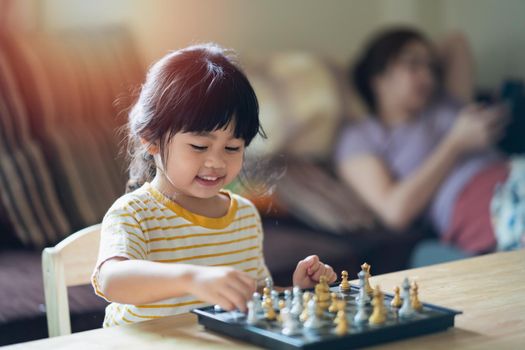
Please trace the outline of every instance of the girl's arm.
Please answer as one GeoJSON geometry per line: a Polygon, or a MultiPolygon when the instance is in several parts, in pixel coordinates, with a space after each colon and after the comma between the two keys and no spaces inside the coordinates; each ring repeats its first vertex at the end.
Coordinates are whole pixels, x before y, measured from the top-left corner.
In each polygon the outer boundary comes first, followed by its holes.
{"type": "Polygon", "coordinates": [[[341,164],[339,169],[341,177],[350,184],[366,203],[379,217],[385,225],[395,230],[401,230],[406,229],[428,204],[441,183],[447,176],[457,160],[466,153],[482,150],[491,146],[500,136],[506,123],[502,121],[502,110],[495,108],[482,108],[475,106],[469,106],[461,112],[452,128],[435,150],[417,170],[401,181],[395,181],[391,176],[383,161],[376,156],[368,155],[352,158],[341,164]]]}
{"type": "Polygon", "coordinates": [[[437,46],[439,58],[444,71],[444,86],[447,93],[465,104],[473,101],[474,93],[474,62],[468,42],[462,33],[454,33],[444,38],[437,46]]]}
{"type": "Polygon", "coordinates": [[[184,264],[172,264],[155,262],[143,260],[131,260],[119,257],[109,259],[100,266],[98,281],[101,291],[108,300],[120,303],[138,305],[151,303],[175,297],[179,297],[190,294],[205,302],[216,304],[227,310],[237,309],[245,311],[246,303],[251,297],[256,287],[255,281],[247,274],[229,267],[213,267],[184,264]]]}

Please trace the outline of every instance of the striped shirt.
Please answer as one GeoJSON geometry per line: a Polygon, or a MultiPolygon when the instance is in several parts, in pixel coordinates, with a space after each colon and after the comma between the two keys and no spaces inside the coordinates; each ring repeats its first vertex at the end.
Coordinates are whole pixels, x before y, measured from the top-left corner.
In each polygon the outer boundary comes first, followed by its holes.
{"type": "MultiPolygon", "coordinates": [[[[102,223],[101,239],[98,260],[92,278],[92,283],[96,293],[110,302],[100,290],[98,279],[99,268],[103,262],[113,257],[154,261],[164,263],[186,263],[210,266],[231,266],[247,273],[257,280],[259,286],[264,285],[264,278],[271,276],[265,264],[262,251],[263,235],[259,212],[249,200],[228,191],[220,191],[230,197],[230,206],[226,215],[219,218],[210,218],[192,213],[166,197],[147,182],[140,188],[119,198],[106,213],[102,223]]],[[[208,305],[192,296],[188,295],[169,299],[145,305],[131,305],[112,302],[107,306],[104,327],[137,322],[187,312],[191,309],[208,305]]]]}

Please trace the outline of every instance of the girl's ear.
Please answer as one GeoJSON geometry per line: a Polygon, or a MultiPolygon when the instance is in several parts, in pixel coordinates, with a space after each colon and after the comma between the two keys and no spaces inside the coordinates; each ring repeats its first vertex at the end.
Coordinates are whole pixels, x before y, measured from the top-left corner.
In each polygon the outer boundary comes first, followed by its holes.
{"type": "Polygon", "coordinates": [[[155,143],[151,143],[145,139],[141,137],[140,140],[141,144],[147,147],[147,151],[150,155],[154,155],[159,153],[159,146],[155,143]]]}

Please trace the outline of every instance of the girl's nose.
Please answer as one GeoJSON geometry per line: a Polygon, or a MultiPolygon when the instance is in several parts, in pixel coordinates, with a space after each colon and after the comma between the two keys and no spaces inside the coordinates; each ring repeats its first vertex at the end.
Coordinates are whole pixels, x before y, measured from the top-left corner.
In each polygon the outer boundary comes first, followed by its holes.
{"type": "Polygon", "coordinates": [[[225,167],[226,164],[222,158],[222,157],[215,155],[209,155],[211,156],[207,158],[204,164],[205,167],[210,168],[220,169],[225,167]]]}

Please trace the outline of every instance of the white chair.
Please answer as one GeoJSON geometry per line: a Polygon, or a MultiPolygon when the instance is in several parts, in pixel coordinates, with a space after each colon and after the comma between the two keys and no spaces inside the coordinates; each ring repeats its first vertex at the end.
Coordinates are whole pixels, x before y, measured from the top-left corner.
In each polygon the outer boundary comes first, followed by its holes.
{"type": "Polygon", "coordinates": [[[71,328],[68,299],[67,287],[79,285],[89,284],[92,272],[95,266],[97,258],[100,238],[101,225],[97,224],[81,230],[69,236],[63,240],[54,247],[45,248],[42,253],[42,263],[46,313],[49,337],[71,334],[71,328]]]}

